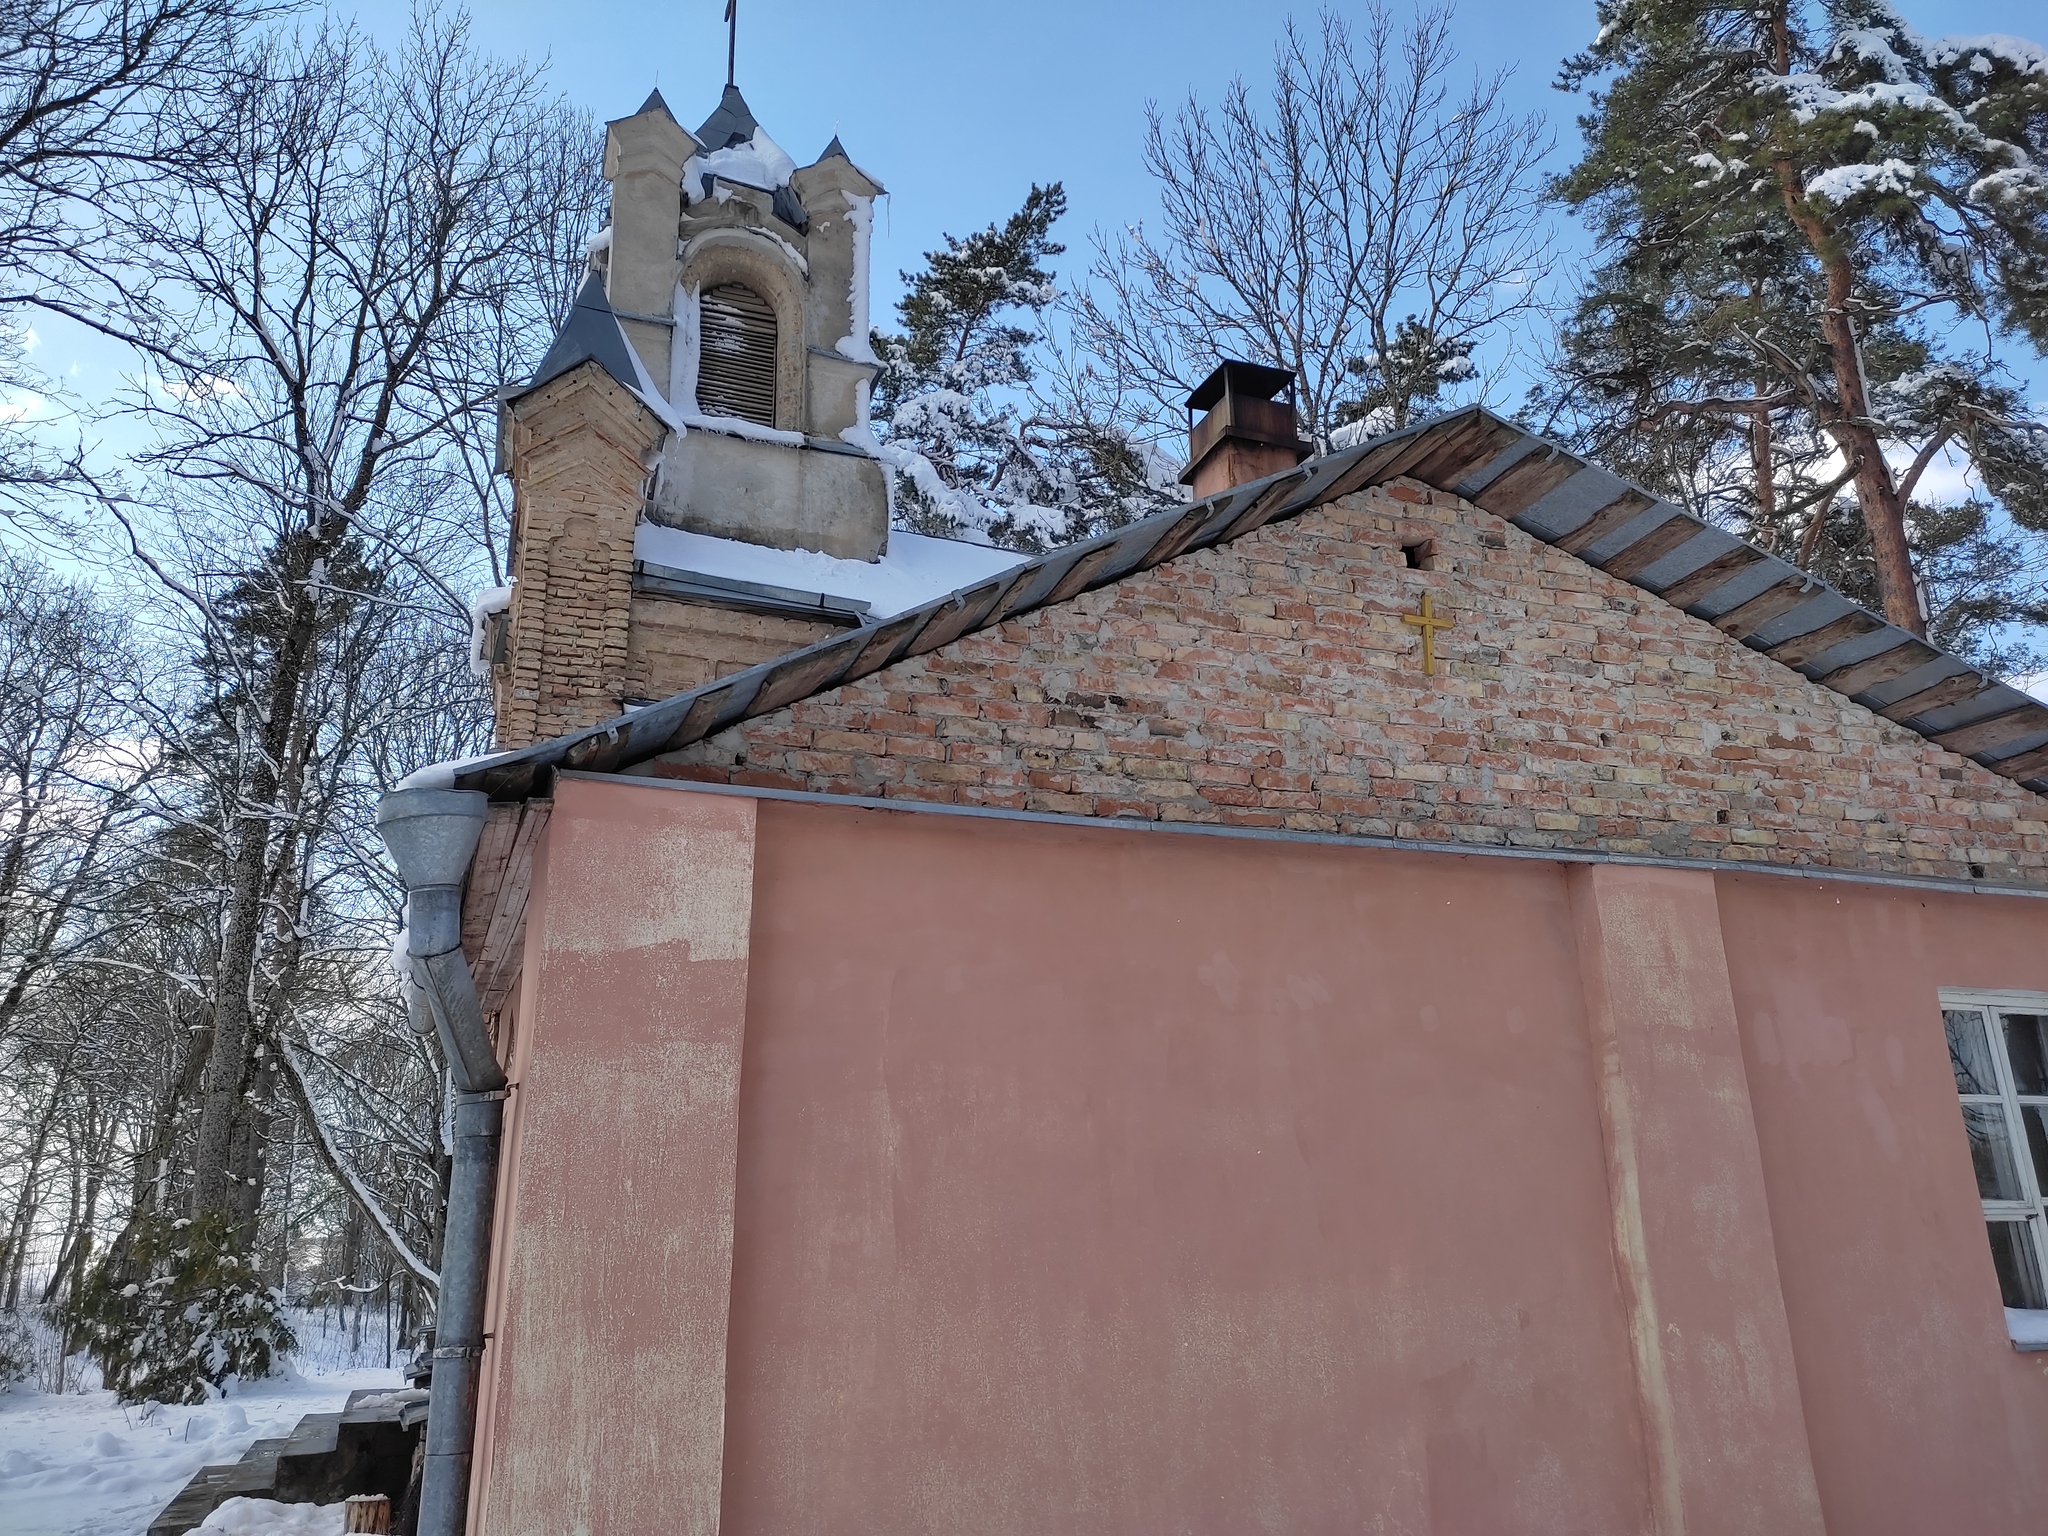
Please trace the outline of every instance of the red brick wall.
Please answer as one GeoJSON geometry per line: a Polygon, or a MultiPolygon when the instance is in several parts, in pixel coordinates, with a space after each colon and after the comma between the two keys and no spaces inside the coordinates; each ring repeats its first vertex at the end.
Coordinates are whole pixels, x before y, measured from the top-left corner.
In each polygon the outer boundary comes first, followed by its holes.
{"type": "Polygon", "coordinates": [[[2048,801],[1806,680],[1666,604],[1446,494],[1398,481],[978,634],[729,730],[651,766],[690,779],[1035,810],[1473,843],[1798,864],[2048,883],[2048,801]],[[1456,625],[1439,638],[1439,675],[1423,676],[1416,630],[1400,622],[1426,590],[1456,625]],[[1433,541],[1432,569],[1409,569],[1402,546],[1433,541]]]}

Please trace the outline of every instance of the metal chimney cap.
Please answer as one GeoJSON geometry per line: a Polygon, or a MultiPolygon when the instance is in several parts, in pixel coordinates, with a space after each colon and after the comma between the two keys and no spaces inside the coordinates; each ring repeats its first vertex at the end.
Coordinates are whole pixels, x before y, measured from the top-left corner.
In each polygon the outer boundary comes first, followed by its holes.
{"type": "Polygon", "coordinates": [[[1296,373],[1291,370],[1226,358],[1188,397],[1186,404],[1191,411],[1209,410],[1224,397],[1226,391],[1240,398],[1270,400],[1295,383],[1296,373]]]}

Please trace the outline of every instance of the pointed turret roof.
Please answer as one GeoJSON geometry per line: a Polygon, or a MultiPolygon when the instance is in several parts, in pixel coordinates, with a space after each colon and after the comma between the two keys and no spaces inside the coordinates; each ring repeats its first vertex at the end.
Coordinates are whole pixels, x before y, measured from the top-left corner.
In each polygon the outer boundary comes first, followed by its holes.
{"type": "Polygon", "coordinates": [[[628,116],[607,121],[608,128],[614,128],[634,121],[651,113],[658,113],[678,129],[689,142],[692,150],[699,147],[694,136],[680,124],[657,87],[650,94],[641,107],[628,116]]]}
{"type": "Polygon", "coordinates": [[[886,189],[869,173],[852,160],[836,132],[832,139],[813,164],[817,167],[834,160],[840,161],[853,170],[867,185],[866,195],[881,195],[886,189]]]}
{"type": "Polygon", "coordinates": [[[713,151],[751,140],[760,126],[736,85],[727,84],[723,91],[719,105],[698,131],[696,136],[708,150],[713,151]]]}
{"type": "Polygon", "coordinates": [[[526,389],[533,390],[588,360],[595,362],[619,383],[638,392],[640,373],[606,295],[602,276],[593,270],[585,279],[566,318],[526,389]]]}

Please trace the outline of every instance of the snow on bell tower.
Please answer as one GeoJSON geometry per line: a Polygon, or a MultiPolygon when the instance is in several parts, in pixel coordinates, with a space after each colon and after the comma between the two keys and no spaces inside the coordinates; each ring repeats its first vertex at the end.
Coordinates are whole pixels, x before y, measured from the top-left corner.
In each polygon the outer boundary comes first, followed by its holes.
{"type": "Polygon", "coordinates": [[[884,189],[852,163],[836,137],[814,164],[800,168],[759,125],[739,90],[729,83],[716,110],[693,135],[678,124],[657,90],[637,114],[608,124],[604,163],[613,206],[609,237],[599,248],[610,307],[672,417],[645,512],[655,524],[761,545],[872,562],[884,553],[888,535],[887,472],[868,429],[868,393],[878,367],[868,341],[868,257],[873,199],[884,189]]]}

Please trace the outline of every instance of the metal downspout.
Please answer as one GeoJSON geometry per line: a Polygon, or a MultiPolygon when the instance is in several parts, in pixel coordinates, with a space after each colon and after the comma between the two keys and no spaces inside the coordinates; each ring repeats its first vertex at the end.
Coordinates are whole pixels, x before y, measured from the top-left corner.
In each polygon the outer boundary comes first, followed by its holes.
{"type": "Polygon", "coordinates": [[[465,1536],[483,1339],[483,1316],[506,1080],[488,1036],[472,976],[460,947],[460,890],[485,819],[487,796],[477,792],[421,788],[392,790],[380,800],[376,822],[407,891],[407,931],[413,981],[439,1035],[456,1089],[453,1162],[443,1243],[418,1536],[465,1536]]]}

